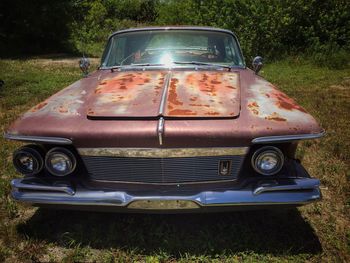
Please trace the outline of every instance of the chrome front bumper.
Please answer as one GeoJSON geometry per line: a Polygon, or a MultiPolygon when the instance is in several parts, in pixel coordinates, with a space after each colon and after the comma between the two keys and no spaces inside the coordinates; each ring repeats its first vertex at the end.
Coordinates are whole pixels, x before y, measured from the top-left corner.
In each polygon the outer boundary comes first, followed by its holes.
{"type": "Polygon", "coordinates": [[[137,194],[123,191],[88,189],[82,185],[74,187],[72,185],[64,183],[49,184],[41,182],[36,179],[15,179],[11,181],[12,189],[12,195],[14,199],[36,205],[61,205],[64,207],[78,209],[89,209],[93,210],[97,207],[128,211],[155,210],[195,210],[213,207],[221,208],[224,207],[264,206],[285,205],[301,205],[322,199],[319,187],[319,179],[306,178],[293,179],[265,180],[248,185],[241,189],[236,190],[228,189],[224,189],[209,191],[203,191],[190,193],[188,192],[172,194],[157,193],[147,194],[143,193],[137,194]]]}

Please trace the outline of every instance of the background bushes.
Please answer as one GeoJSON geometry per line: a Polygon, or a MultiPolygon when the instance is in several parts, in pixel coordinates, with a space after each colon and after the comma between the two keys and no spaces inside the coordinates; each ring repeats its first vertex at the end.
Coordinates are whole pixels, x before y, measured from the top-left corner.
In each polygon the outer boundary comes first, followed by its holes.
{"type": "Polygon", "coordinates": [[[59,1],[49,0],[2,0],[0,8],[0,51],[2,55],[24,53],[40,53],[62,51],[82,53],[95,56],[100,56],[108,35],[114,31],[124,28],[149,25],[198,25],[219,27],[229,29],[235,32],[239,38],[244,53],[247,60],[258,54],[271,59],[278,58],[283,55],[306,54],[319,64],[326,64],[335,67],[342,67],[343,63],[347,64],[350,45],[350,1],[346,0],[264,0],[260,1],[250,0],[122,0],[63,0],[59,1]]]}

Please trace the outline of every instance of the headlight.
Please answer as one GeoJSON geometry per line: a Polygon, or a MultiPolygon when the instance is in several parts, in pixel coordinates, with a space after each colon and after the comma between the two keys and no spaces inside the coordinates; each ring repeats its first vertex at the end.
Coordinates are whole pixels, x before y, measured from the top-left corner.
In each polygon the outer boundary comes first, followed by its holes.
{"type": "Polygon", "coordinates": [[[273,175],[277,173],[282,169],[284,162],[284,156],[282,152],[278,148],[271,146],[266,146],[259,149],[253,154],[252,159],[252,165],[255,171],[263,175],[273,175]]]}
{"type": "Polygon", "coordinates": [[[52,149],[46,154],[45,163],[46,168],[52,175],[59,176],[65,176],[70,174],[75,170],[76,166],[76,159],[73,153],[67,149],[60,147],[56,147],[52,149]]]}
{"type": "Polygon", "coordinates": [[[28,175],[33,175],[37,174],[42,170],[43,166],[43,159],[41,154],[39,148],[34,145],[32,146],[25,146],[20,148],[14,152],[13,157],[13,163],[17,171],[23,174],[28,175]]]}

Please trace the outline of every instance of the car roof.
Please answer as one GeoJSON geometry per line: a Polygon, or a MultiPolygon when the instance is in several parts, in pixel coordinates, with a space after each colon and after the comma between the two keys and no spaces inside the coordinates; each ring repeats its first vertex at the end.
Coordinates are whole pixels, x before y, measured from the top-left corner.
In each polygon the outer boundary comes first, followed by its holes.
{"type": "Polygon", "coordinates": [[[195,26],[166,26],[158,27],[160,26],[156,26],[152,27],[142,27],[125,29],[117,31],[116,31],[109,36],[111,37],[117,34],[130,32],[158,30],[194,30],[211,31],[227,33],[234,35],[236,38],[236,36],[232,31],[225,29],[217,28],[213,27],[195,26]]]}

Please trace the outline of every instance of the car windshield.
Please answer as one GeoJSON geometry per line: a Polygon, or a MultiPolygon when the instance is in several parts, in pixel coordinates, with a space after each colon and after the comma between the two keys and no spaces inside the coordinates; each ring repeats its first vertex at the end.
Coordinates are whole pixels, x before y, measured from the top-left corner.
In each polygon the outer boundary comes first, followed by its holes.
{"type": "Polygon", "coordinates": [[[108,43],[102,59],[102,68],[107,68],[120,66],[141,65],[147,66],[158,65],[162,65],[169,66],[174,64],[189,63],[203,65],[208,64],[232,66],[244,66],[244,64],[238,44],[232,34],[217,31],[203,30],[146,30],[144,31],[139,31],[120,33],[111,37],[108,43]]]}

